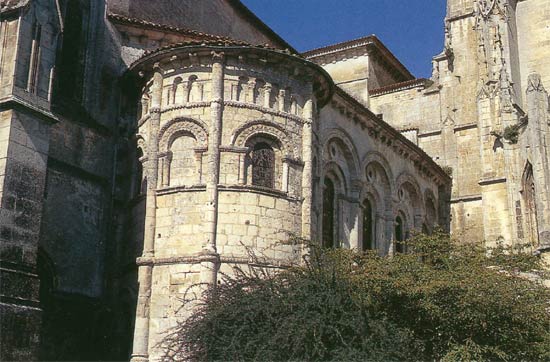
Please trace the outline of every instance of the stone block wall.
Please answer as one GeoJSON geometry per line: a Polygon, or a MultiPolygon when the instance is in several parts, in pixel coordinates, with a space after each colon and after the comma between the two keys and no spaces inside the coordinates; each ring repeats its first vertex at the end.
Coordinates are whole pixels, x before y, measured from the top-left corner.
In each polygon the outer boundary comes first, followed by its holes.
{"type": "MultiPolygon", "coordinates": [[[[328,82],[314,66],[294,62],[298,59],[284,53],[243,47],[238,50],[214,46],[216,50],[191,45],[187,48],[173,50],[170,55],[147,56],[136,67],[144,72],[146,77],[141,98],[141,116],[138,122],[137,145],[141,149],[145,190],[144,254],[138,261],[140,268],[140,299],[134,344],[134,359],[138,360],[149,354],[157,355],[156,346],[165,330],[186,314],[178,309],[188,289],[202,290],[201,283],[215,283],[218,268],[230,271],[230,266],[250,263],[253,253],[259,262],[275,265],[288,265],[301,259],[302,247],[283,243],[293,236],[304,236],[310,222],[304,212],[306,159],[311,146],[304,145],[304,126],[313,120],[313,83],[328,82]],[[151,57],[157,61],[157,65],[151,64],[151,57]]],[[[135,238],[141,237],[137,228],[135,238]]]]}
{"type": "Polygon", "coordinates": [[[531,0],[527,1],[522,1],[517,4],[517,17],[518,39],[520,59],[521,79],[521,89],[526,90],[528,82],[528,76],[532,73],[537,73],[541,75],[543,84],[550,85],[550,60],[548,56],[548,49],[550,46],[550,1],[546,0],[531,0]]]}
{"type": "MultiPolygon", "coordinates": [[[[316,176],[318,180],[314,210],[316,210],[316,235],[319,239],[323,233],[323,204],[324,180],[330,179],[337,187],[336,207],[335,238],[341,246],[362,249],[368,248],[363,244],[365,231],[364,224],[365,203],[368,199],[374,214],[373,231],[376,249],[382,254],[390,254],[396,252],[396,234],[395,223],[397,216],[402,215],[404,219],[404,234],[408,234],[415,230],[431,230],[437,224],[446,227],[442,211],[438,207],[440,201],[448,202],[447,196],[440,192],[438,181],[442,186],[446,184],[433,175],[429,176],[415,166],[415,162],[410,161],[416,158],[402,149],[410,144],[397,132],[384,135],[373,132],[371,121],[375,124],[381,122],[371,114],[365,117],[366,124],[358,121],[347,99],[336,96],[330,104],[321,110],[318,132],[319,161],[316,176]]],[[[429,163],[438,168],[424,153],[421,163],[429,163]]]]}
{"type": "Polygon", "coordinates": [[[39,338],[41,323],[41,310],[39,302],[39,282],[37,271],[38,242],[40,235],[40,221],[42,217],[42,200],[44,192],[49,138],[49,122],[28,114],[8,110],[1,112],[0,118],[3,140],[1,144],[2,157],[0,163],[2,167],[0,179],[0,250],[2,288],[1,292],[1,318],[2,330],[0,343],[2,360],[31,360],[38,358],[39,338]]]}

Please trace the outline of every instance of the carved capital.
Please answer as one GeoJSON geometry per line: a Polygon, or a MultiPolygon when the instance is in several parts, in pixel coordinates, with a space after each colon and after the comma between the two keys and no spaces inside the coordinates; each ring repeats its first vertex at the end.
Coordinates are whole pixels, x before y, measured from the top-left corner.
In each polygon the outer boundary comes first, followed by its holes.
{"type": "Polygon", "coordinates": [[[212,51],[211,53],[213,62],[223,63],[221,62],[223,62],[225,58],[225,54],[224,52],[220,52],[212,51]]]}

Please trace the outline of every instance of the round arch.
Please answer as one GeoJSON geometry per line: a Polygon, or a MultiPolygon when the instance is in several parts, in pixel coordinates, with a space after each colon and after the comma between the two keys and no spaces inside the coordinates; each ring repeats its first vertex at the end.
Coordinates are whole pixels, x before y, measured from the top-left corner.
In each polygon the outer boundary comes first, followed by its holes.
{"type": "Polygon", "coordinates": [[[287,132],[283,127],[273,122],[265,120],[257,120],[249,122],[238,128],[237,128],[232,137],[230,142],[232,146],[245,147],[249,139],[255,136],[261,135],[263,134],[271,137],[277,140],[280,145],[283,156],[290,156],[297,160],[299,154],[297,146],[292,144],[287,132]]]}
{"type": "Polygon", "coordinates": [[[202,122],[191,118],[176,118],[166,123],[161,129],[159,133],[159,152],[167,152],[170,146],[175,139],[182,134],[191,134],[197,141],[197,143],[207,146],[208,138],[207,126],[202,122]]]}
{"type": "Polygon", "coordinates": [[[331,152],[328,148],[332,141],[336,141],[337,143],[342,149],[344,153],[344,157],[348,164],[351,179],[358,179],[359,161],[357,150],[351,138],[347,132],[339,128],[328,129],[326,134],[322,138],[321,144],[323,145],[322,150],[322,156],[325,161],[332,159],[331,152]]]}

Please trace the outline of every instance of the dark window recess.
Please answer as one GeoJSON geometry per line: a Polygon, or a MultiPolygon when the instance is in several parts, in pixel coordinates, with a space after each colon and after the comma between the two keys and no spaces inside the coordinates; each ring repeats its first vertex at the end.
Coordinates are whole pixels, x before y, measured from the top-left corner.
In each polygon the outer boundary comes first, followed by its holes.
{"type": "Polygon", "coordinates": [[[403,242],[404,240],[403,219],[399,216],[398,216],[395,221],[395,236],[396,246],[395,251],[398,253],[404,253],[405,251],[405,247],[403,242]]]}
{"type": "Polygon", "coordinates": [[[271,146],[263,142],[255,144],[252,154],[252,184],[258,186],[270,188],[274,188],[275,153],[271,146]]]}
{"type": "Polygon", "coordinates": [[[322,239],[323,247],[328,248],[334,247],[334,234],[335,196],[335,190],[334,183],[329,179],[325,177],[324,184],[323,198],[322,233],[322,239]]]}
{"type": "Polygon", "coordinates": [[[86,53],[85,50],[86,27],[84,23],[85,13],[88,7],[87,1],[73,0],[67,0],[65,5],[64,20],[64,30],[62,40],[58,51],[57,64],[58,74],[56,95],[60,97],[63,103],[75,102],[79,105],[82,99],[85,62],[86,53]]]}
{"type": "Polygon", "coordinates": [[[373,250],[375,248],[374,241],[374,226],[373,209],[370,201],[366,200],[364,203],[363,226],[363,244],[362,242],[363,251],[369,250],[373,250]]]}

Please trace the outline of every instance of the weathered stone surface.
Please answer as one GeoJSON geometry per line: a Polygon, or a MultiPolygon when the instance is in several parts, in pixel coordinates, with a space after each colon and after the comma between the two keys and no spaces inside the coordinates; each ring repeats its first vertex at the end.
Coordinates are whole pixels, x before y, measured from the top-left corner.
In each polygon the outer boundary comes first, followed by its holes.
{"type": "Polygon", "coordinates": [[[430,231],[436,223],[468,238],[532,243],[533,251],[548,258],[550,238],[550,132],[548,126],[549,65],[548,60],[548,0],[496,1],[448,0],[444,51],[433,59],[433,79],[415,79],[379,40],[372,36],[307,52],[304,56],[326,68],[332,80],[315,65],[282,49],[291,48],[237,1],[37,0],[1,2],[0,47],[0,255],[2,271],[0,360],[125,360],[146,361],[158,357],[155,347],[164,332],[193,309],[181,309],[181,297],[197,296],[221,274],[254,261],[278,268],[302,260],[303,246],[284,242],[297,235],[332,247],[375,248],[383,255],[399,251],[395,242],[415,229],[430,231]],[[269,45],[280,50],[249,46],[241,42],[269,45]],[[438,164],[454,176],[452,182],[438,164]]]}

